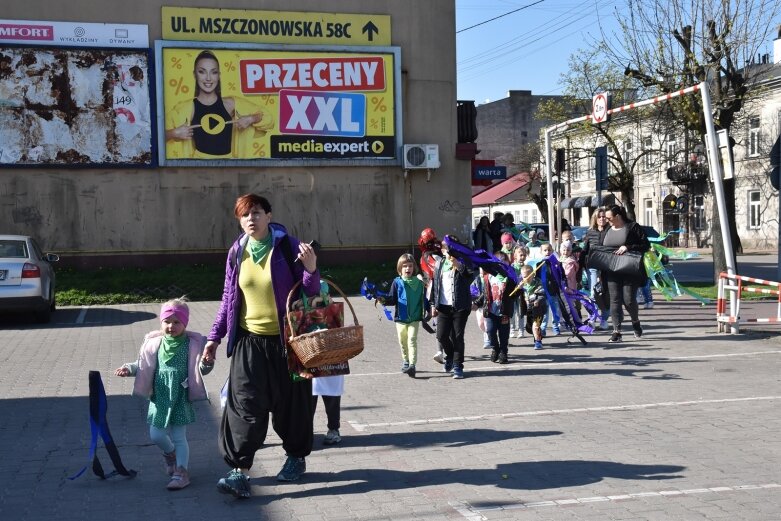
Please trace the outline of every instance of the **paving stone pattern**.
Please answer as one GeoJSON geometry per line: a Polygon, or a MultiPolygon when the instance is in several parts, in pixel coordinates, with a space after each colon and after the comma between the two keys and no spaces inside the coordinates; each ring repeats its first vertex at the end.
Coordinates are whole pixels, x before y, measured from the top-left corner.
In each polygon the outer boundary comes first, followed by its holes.
{"type": "MultiPolygon", "coordinates": [[[[464,380],[452,380],[433,359],[435,338],[421,330],[417,378],[400,374],[401,359],[394,327],[373,304],[360,297],[350,297],[365,331],[365,351],[352,362],[342,403],[342,443],[326,448],[322,443],[327,427],[321,403],[315,421],[315,446],[302,481],[280,485],[274,478],[285,460],[279,438],[271,431],[252,468],[252,498],[243,502],[218,493],[215,482],[229,470],[220,457],[216,441],[220,414],[218,392],[229,367],[222,351],[214,372],[206,378],[213,402],[197,405],[198,422],[189,428],[191,485],[182,491],[168,492],[161,454],[148,438],[144,402],[130,396],[133,379],[110,376],[114,368],[135,358],[144,334],[157,327],[157,304],[59,309],[50,325],[41,326],[5,316],[0,323],[0,520],[160,519],[347,520],[751,520],[781,520],[781,344],[776,327],[767,326],[731,336],[716,334],[715,308],[684,299],[671,302],[657,301],[654,310],[640,310],[646,335],[638,340],[626,333],[622,344],[608,344],[606,331],[588,337],[588,346],[567,342],[566,336],[546,337],[543,351],[534,351],[529,337],[511,340],[509,365],[491,364],[474,319],[470,317],[464,380]],[[72,482],[66,478],[87,463],[90,438],[87,371],[100,370],[108,392],[108,422],[126,466],[139,472],[133,480],[117,476],[103,482],[89,472],[72,482]]],[[[211,325],[217,302],[192,302],[190,329],[206,333],[211,325]]],[[[744,311],[775,314],[775,305],[747,304],[744,311]]],[[[112,466],[103,446],[98,452],[105,469],[112,466]]]]}

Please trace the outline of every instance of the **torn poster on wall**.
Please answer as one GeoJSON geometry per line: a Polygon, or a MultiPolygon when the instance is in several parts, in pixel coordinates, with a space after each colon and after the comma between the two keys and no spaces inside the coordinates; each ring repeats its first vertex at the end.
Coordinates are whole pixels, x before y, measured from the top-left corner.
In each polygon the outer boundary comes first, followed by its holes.
{"type": "Polygon", "coordinates": [[[0,166],[29,166],[55,164],[78,166],[125,165],[152,166],[152,121],[150,110],[149,54],[148,50],[86,49],[0,46],[0,166]]]}

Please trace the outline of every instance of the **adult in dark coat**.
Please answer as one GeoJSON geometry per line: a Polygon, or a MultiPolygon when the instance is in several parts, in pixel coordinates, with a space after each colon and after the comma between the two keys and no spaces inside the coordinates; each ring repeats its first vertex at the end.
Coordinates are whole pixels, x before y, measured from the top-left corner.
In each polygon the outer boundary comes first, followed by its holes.
{"type": "MultiPolygon", "coordinates": [[[[641,265],[640,272],[636,276],[628,276],[609,271],[603,271],[603,275],[607,282],[611,303],[611,318],[613,325],[613,331],[609,342],[620,342],[622,338],[621,329],[621,306],[625,307],[630,316],[635,337],[640,338],[643,332],[639,319],[637,299],[637,289],[645,283],[645,272],[641,265]]],[[[650,244],[641,226],[637,223],[628,219],[624,209],[614,204],[606,209],[605,215],[610,225],[603,241],[603,247],[615,248],[613,254],[618,255],[624,255],[628,252],[643,254],[650,249],[650,244]]]]}
{"type": "Polygon", "coordinates": [[[489,225],[491,238],[493,246],[497,251],[501,246],[501,240],[502,229],[504,225],[503,220],[504,215],[503,212],[498,212],[498,211],[493,214],[494,218],[489,225]]]}
{"type": "MultiPolygon", "coordinates": [[[[603,245],[604,238],[609,227],[605,214],[605,208],[598,208],[591,216],[590,224],[583,241],[582,251],[579,258],[582,268],[587,269],[588,256],[592,249],[603,245]]],[[[600,271],[594,268],[588,268],[590,294],[597,304],[600,310],[600,321],[599,328],[605,331],[608,327],[607,322],[610,308],[609,292],[606,283],[602,280],[600,271]]]]}

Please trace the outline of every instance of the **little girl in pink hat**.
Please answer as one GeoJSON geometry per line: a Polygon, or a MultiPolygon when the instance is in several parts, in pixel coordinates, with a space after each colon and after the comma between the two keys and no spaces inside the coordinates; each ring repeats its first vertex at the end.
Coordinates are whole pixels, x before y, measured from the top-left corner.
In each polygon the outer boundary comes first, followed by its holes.
{"type": "Polygon", "coordinates": [[[117,376],[136,376],[132,394],[150,400],[147,419],[150,429],[150,438],[162,450],[167,473],[171,477],[167,485],[167,490],[180,490],[190,484],[188,469],[189,459],[189,447],[186,436],[186,426],[196,420],[192,402],[208,398],[202,375],[209,373],[213,367],[202,362],[201,356],[206,340],[203,335],[185,330],[189,320],[189,309],[184,298],[170,300],[162,305],[160,314],[161,328],[145,336],[137,361],[124,364],[113,373],[117,376]]]}

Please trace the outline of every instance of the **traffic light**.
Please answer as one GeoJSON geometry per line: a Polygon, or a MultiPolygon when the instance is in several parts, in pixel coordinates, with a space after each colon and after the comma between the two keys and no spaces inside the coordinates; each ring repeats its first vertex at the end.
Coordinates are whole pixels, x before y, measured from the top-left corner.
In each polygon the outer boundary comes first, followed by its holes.
{"type": "Polygon", "coordinates": [[[556,172],[562,172],[566,170],[565,157],[565,148],[556,148],[555,168],[556,172]]]}

